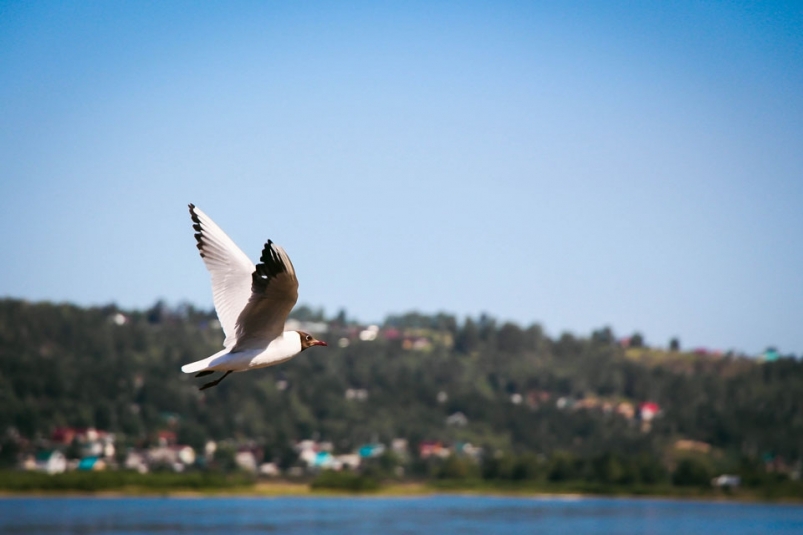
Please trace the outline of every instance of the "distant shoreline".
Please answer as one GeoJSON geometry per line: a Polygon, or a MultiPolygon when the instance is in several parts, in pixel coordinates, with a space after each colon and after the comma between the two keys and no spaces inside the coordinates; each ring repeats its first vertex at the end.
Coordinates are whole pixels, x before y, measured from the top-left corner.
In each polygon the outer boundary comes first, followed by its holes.
{"type": "Polygon", "coordinates": [[[29,497],[56,498],[76,497],[103,498],[157,497],[178,499],[187,498],[266,498],[297,497],[392,498],[438,496],[446,495],[515,497],[545,499],[584,499],[599,498],[622,499],[653,499],[708,502],[765,503],[799,505],[803,504],[803,497],[786,496],[774,497],[761,496],[753,492],[743,490],[730,495],[698,492],[678,493],[640,493],[612,492],[608,493],[541,491],[535,489],[469,488],[441,488],[425,483],[400,483],[385,485],[374,491],[364,492],[354,492],[332,489],[312,489],[308,483],[281,482],[258,483],[250,487],[160,490],[151,488],[135,487],[94,491],[68,490],[0,490],[0,499],[29,497]]]}

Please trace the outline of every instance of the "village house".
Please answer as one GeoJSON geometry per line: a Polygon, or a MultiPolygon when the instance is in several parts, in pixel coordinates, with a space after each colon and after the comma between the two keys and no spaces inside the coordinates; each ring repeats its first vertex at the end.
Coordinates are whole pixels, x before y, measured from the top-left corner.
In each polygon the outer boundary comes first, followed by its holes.
{"type": "Polygon", "coordinates": [[[454,413],[446,418],[446,426],[465,427],[468,423],[468,419],[464,413],[459,411],[454,413]]]}
{"type": "Polygon", "coordinates": [[[65,472],[67,469],[67,459],[61,451],[57,450],[46,450],[37,454],[31,469],[43,472],[51,475],[65,472]]]}
{"type": "Polygon", "coordinates": [[[720,488],[735,488],[741,485],[741,479],[739,476],[726,474],[723,474],[712,479],[712,486],[720,488]]]}
{"type": "Polygon", "coordinates": [[[149,470],[158,467],[167,467],[176,472],[181,472],[195,463],[196,457],[195,451],[192,447],[185,445],[164,445],[160,445],[149,448],[146,453],[145,457],[149,470]]]}
{"type": "Polygon", "coordinates": [[[235,462],[239,469],[251,473],[256,473],[258,468],[256,456],[254,452],[247,449],[238,451],[235,455],[235,462]]]}
{"type": "Polygon", "coordinates": [[[450,456],[452,452],[449,448],[444,446],[440,441],[422,441],[419,445],[419,457],[422,459],[426,459],[432,457],[446,458],[450,456]]]}
{"type": "Polygon", "coordinates": [[[380,443],[371,443],[360,446],[357,453],[362,459],[368,458],[379,457],[385,452],[386,448],[384,444],[380,443]]]}

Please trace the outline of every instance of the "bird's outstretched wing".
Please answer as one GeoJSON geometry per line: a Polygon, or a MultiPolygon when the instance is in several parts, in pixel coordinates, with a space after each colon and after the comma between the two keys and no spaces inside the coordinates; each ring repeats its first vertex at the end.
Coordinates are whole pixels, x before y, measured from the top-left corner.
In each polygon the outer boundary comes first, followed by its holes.
{"type": "Polygon", "coordinates": [[[284,331],[284,325],[290,312],[298,299],[298,282],[293,265],[283,248],[268,240],[263,249],[261,257],[252,274],[250,298],[237,319],[234,351],[264,347],[284,331]]]}
{"type": "Polygon", "coordinates": [[[225,347],[234,346],[237,340],[237,319],[248,303],[251,296],[251,277],[256,267],[249,259],[225,233],[203,212],[192,204],[188,204],[193,224],[198,249],[211,277],[214,304],[226,338],[224,342],[225,347]]]}

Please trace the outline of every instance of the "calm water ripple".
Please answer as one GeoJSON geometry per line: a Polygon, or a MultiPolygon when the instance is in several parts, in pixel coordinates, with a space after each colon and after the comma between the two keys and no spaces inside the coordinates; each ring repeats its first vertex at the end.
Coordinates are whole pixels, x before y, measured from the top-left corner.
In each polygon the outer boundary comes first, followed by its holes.
{"type": "Polygon", "coordinates": [[[794,505],[692,502],[667,500],[586,498],[580,499],[465,496],[436,496],[409,498],[346,497],[221,498],[0,498],[0,534],[94,535],[187,534],[277,533],[322,535],[452,533],[464,535],[553,534],[689,535],[798,534],[803,533],[803,507],[794,505]]]}

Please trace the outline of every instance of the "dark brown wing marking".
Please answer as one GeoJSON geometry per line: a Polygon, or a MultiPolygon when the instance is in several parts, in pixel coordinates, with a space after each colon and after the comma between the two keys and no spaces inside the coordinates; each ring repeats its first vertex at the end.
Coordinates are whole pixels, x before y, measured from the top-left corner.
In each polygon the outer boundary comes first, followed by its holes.
{"type": "Polygon", "coordinates": [[[250,299],[237,320],[237,342],[234,349],[241,350],[265,347],[274,339],[282,334],[287,317],[298,299],[298,282],[292,262],[281,247],[268,240],[263,249],[259,264],[254,267],[251,278],[252,282],[250,299]]]}
{"type": "Polygon", "coordinates": [[[260,259],[260,263],[256,265],[255,270],[252,275],[252,292],[260,294],[264,293],[271,281],[281,274],[286,273],[288,270],[281,257],[274,247],[272,241],[268,240],[263,249],[260,259]]]}

